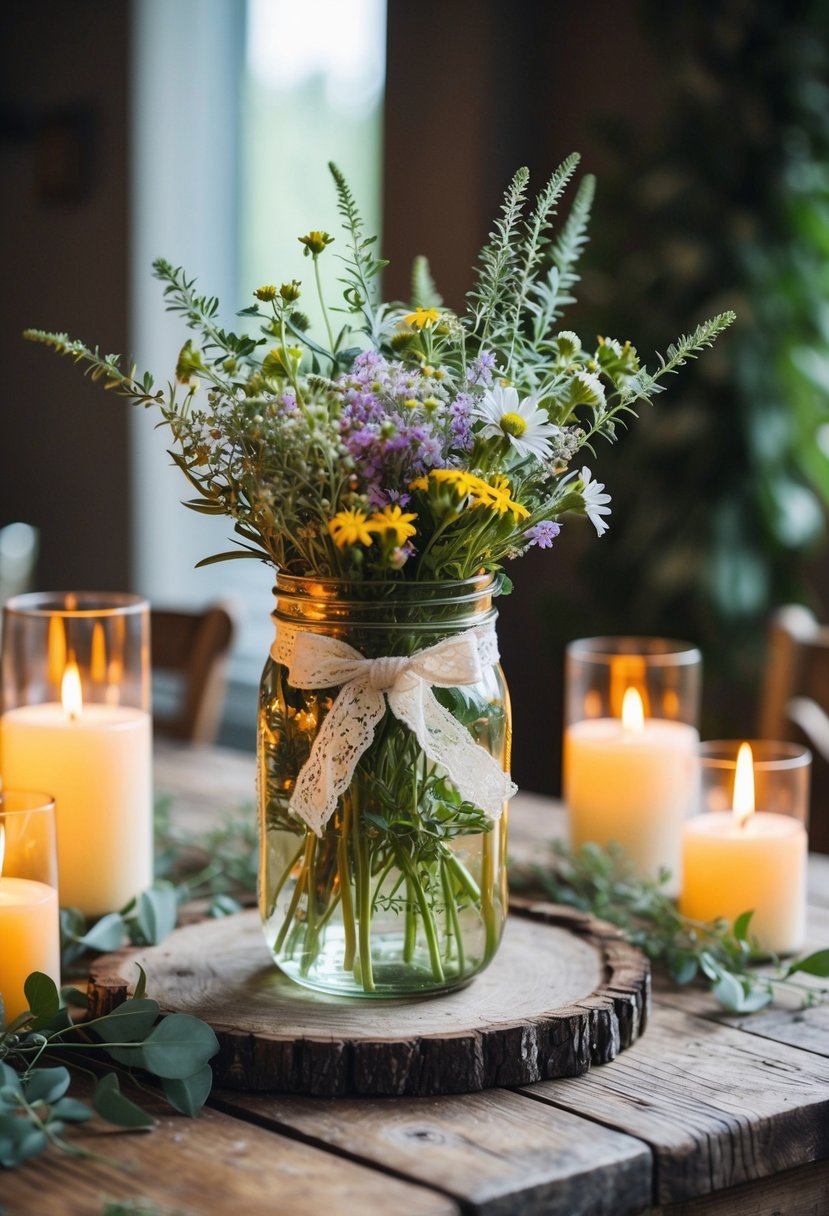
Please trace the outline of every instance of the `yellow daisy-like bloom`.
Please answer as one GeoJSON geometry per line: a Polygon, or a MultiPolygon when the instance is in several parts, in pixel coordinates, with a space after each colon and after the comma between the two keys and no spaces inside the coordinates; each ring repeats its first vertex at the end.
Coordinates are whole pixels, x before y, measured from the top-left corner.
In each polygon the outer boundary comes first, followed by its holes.
{"type": "MultiPolygon", "coordinates": [[[[429,479],[438,484],[447,484],[461,497],[478,493],[482,488],[486,490],[487,484],[480,478],[463,470],[453,469],[436,469],[429,472],[429,479]]],[[[412,488],[424,489],[428,488],[427,478],[420,478],[412,484],[412,488]]]]}
{"type": "Polygon", "coordinates": [[[418,516],[414,513],[404,513],[399,505],[389,505],[373,515],[368,526],[376,533],[386,536],[393,534],[396,546],[402,546],[407,539],[416,534],[416,528],[411,524],[418,516]]]}
{"type": "Polygon", "coordinates": [[[507,478],[499,474],[493,480],[492,484],[482,483],[483,488],[475,496],[477,505],[483,505],[492,508],[502,515],[508,511],[511,512],[515,521],[528,518],[530,513],[528,509],[511,498],[511,488],[507,478]]]}
{"type": "Polygon", "coordinates": [[[409,325],[419,330],[428,329],[435,325],[439,322],[441,315],[438,309],[432,308],[425,308],[418,306],[415,311],[405,316],[405,322],[409,325]]]}
{"type": "Polygon", "coordinates": [[[347,509],[339,512],[328,521],[328,530],[338,548],[360,544],[368,546],[373,543],[372,528],[369,524],[369,519],[366,513],[358,509],[347,509]]]}

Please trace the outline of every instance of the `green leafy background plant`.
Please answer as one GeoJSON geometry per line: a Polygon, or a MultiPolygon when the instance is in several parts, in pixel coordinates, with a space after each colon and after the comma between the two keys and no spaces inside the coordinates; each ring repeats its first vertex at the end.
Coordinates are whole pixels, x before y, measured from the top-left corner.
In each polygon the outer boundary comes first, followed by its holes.
{"type": "Polygon", "coordinates": [[[740,317],[725,351],[714,351],[692,379],[642,416],[621,447],[602,452],[602,469],[614,496],[614,527],[579,559],[581,586],[576,617],[566,587],[557,586],[553,611],[563,633],[574,618],[581,633],[661,633],[701,643],[706,659],[705,734],[721,738],[750,731],[765,651],[767,619],[774,606],[796,599],[809,602],[825,617],[829,589],[817,574],[816,557],[825,553],[829,468],[829,10],[824,0],[660,6],[645,0],[638,7],[645,38],[662,61],[670,64],[671,94],[652,135],[606,118],[597,140],[616,164],[603,177],[583,299],[588,314],[605,326],[617,306],[626,326],[648,341],[672,318],[732,306],[740,317]],[[615,266],[613,279],[594,267],[615,266]]]}

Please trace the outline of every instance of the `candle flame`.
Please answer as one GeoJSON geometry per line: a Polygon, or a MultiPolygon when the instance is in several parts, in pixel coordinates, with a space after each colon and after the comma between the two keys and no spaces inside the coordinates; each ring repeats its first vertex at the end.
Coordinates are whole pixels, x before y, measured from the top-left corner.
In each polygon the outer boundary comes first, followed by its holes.
{"type": "Polygon", "coordinates": [[[622,722],[624,730],[632,734],[641,734],[644,729],[644,709],[641,695],[636,688],[628,687],[624,694],[622,704],[622,722]]]}
{"type": "Polygon", "coordinates": [[[743,827],[754,813],[755,809],[755,791],[752,749],[747,742],[742,742],[738,751],[736,765],[733,798],[733,814],[739,827],[743,827]]]}
{"type": "Polygon", "coordinates": [[[73,658],[68,662],[64,671],[61,683],[61,698],[64,711],[73,720],[81,714],[83,707],[83,699],[80,675],[77,663],[73,658]]]}

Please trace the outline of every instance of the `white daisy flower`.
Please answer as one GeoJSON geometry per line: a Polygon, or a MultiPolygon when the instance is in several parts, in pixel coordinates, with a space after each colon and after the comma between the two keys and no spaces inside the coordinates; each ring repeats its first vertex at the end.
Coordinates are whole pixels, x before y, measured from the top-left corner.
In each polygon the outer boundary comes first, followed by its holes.
{"type": "Polygon", "coordinates": [[[538,406],[536,399],[530,395],[519,401],[518,391],[513,387],[498,386],[488,390],[474,407],[473,418],[483,420],[485,424],[478,433],[483,437],[507,438],[510,444],[521,458],[531,455],[540,460],[548,458],[551,454],[550,439],[560,433],[560,428],[551,423],[546,412],[538,406]]]}
{"type": "Polygon", "coordinates": [[[604,492],[604,483],[593,482],[591,471],[584,466],[581,471],[582,493],[585,513],[596,529],[598,536],[602,536],[608,529],[609,525],[602,517],[611,514],[610,506],[611,496],[604,492]]]}

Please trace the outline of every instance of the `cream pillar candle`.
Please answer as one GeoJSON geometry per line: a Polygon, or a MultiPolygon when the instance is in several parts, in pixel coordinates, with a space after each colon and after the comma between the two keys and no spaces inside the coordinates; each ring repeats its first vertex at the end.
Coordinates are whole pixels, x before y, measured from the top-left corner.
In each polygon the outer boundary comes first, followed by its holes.
{"type": "Polygon", "coordinates": [[[732,811],[714,811],[693,817],[685,826],[683,838],[683,885],[679,904],[682,914],[704,922],[720,917],[732,921],[746,911],[753,910],[750,932],[766,951],[785,955],[801,949],[805,933],[807,834],[803,825],[791,816],[764,809],[755,812],[753,760],[750,745],[742,743],[735,773],[732,811]]]}
{"type": "Polygon", "coordinates": [[[635,689],[627,689],[621,718],[589,719],[571,724],[564,734],[564,797],[568,809],[572,844],[577,847],[592,841],[603,846],[618,841],[639,872],[655,876],[663,866],[671,870],[673,890],[678,890],[683,825],[692,808],[696,791],[698,731],[682,722],[643,717],[641,699],[635,689]]]}
{"type": "Polygon", "coordinates": [[[57,889],[41,882],[17,877],[0,877],[0,989],[7,1023],[29,1007],[24,992],[24,982],[32,971],[42,971],[60,985],[59,912],[57,889]]]}
{"type": "Polygon", "coordinates": [[[58,863],[61,903],[78,908],[90,918],[118,909],[153,882],[152,841],[151,723],[148,712],[132,707],[89,704],[73,715],[55,702],[10,709],[1,719],[3,779],[7,787],[47,789],[55,797],[58,829],[58,863]]]}

